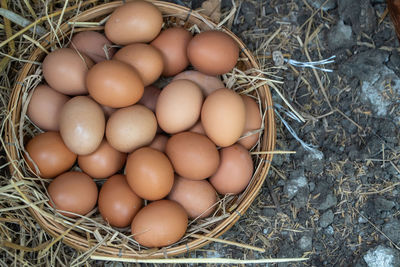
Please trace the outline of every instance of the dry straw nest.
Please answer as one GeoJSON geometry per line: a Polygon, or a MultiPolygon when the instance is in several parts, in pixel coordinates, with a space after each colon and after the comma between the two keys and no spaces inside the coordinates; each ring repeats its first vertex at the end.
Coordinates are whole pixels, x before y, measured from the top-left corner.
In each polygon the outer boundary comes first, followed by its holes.
{"type": "Polygon", "coordinates": [[[28,204],[31,213],[42,228],[55,237],[54,243],[62,239],[65,243],[74,248],[96,256],[145,259],[169,257],[187,252],[203,246],[229,229],[245,212],[255,198],[268,174],[275,144],[276,131],[275,126],[272,99],[267,81],[259,67],[258,63],[239,38],[227,29],[215,23],[196,12],[175,4],[159,1],[151,1],[163,12],[165,27],[180,25],[195,33],[201,31],[217,28],[229,34],[237,43],[241,49],[240,58],[236,67],[229,73],[222,76],[226,86],[239,93],[250,95],[257,98],[264,118],[259,142],[253,150],[252,154],[255,165],[255,170],[252,180],[244,192],[237,196],[226,196],[220,199],[217,211],[209,218],[190,222],[187,233],[179,242],[167,247],[156,249],[149,249],[139,246],[130,235],[130,231],[126,229],[114,229],[107,225],[96,210],[85,216],[75,219],[65,217],[56,212],[48,203],[48,198],[46,190],[49,181],[33,176],[23,158],[24,152],[24,145],[27,140],[39,132],[25,115],[31,92],[42,80],[40,63],[48,52],[56,48],[67,45],[73,33],[80,31],[93,30],[102,30],[108,15],[124,2],[118,1],[95,6],[78,14],[68,21],[60,25],[42,38],[40,42],[35,43],[37,48],[32,54],[19,73],[9,100],[8,111],[4,124],[4,145],[9,162],[11,175],[15,181],[14,186],[23,200],[28,204]]]}

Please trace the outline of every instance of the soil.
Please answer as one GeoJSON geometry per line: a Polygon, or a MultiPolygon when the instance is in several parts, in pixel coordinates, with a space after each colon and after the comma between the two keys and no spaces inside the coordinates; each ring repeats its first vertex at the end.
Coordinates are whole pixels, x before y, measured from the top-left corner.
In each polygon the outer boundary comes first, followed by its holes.
{"type": "MultiPolygon", "coordinates": [[[[323,1],[303,0],[281,1],[255,1],[245,0],[238,3],[239,11],[231,28],[253,51],[280,28],[280,32],[258,56],[271,56],[275,50],[290,55],[291,59],[303,62],[310,62],[305,52],[307,48],[311,60],[316,61],[335,56],[335,63],[325,65],[334,72],[316,71],[320,81],[320,85],[312,69],[295,67],[287,64],[275,70],[277,75],[283,78],[280,90],[291,104],[305,119],[305,123],[300,123],[280,112],[283,119],[291,126],[302,141],[313,146],[312,150],[305,149],[293,136],[277,116],[276,121],[278,128],[277,150],[296,151],[297,154],[275,155],[269,177],[270,188],[266,182],[259,195],[247,212],[222,238],[264,248],[267,252],[261,253],[230,246],[213,243],[190,255],[196,257],[220,257],[256,259],[267,258],[309,257],[305,263],[276,264],[283,266],[399,266],[400,222],[400,68],[399,43],[389,17],[384,15],[386,4],[384,0],[347,0],[329,1],[319,10],[323,1]],[[304,47],[306,37],[314,34],[313,39],[304,47]]],[[[186,5],[195,9],[201,6],[201,0],[185,1],[186,5]]],[[[231,2],[222,0],[222,11],[228,12],[232,7],[231,2]]],[[[274,93],[275,104],[283,101],[274,93]]],[[[268,67],[273,68],[273,62],[269,59],[268,67]]]]}

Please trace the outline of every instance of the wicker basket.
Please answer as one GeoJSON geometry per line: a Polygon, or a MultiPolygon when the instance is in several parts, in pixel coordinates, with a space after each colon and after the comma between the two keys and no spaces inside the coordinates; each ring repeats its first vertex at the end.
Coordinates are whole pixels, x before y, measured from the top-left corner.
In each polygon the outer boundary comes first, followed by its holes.
{"type": "MultiPolygon", "coordinates": [[[[40,225],[51,235],[58,238],[75,249],[86,251],[92,249],[95,256],[118,256],[122,258],[140,258],[144,259],[169,257],[190,251],[203,246],[211,241],[200,237],[187,237],[182,241],[167,248],[153,249],[141,249],[133,248],[127,249],[127,245],[118,247],[109,242],[99,243],[99,238],[89,231],[85,231],[80,227],[76,227],[80,222],[65,224],[59,222],[64,218],[59,216],[57,221],[55,216],[46,216],[46,213],[40,212],[40,204],[29,209],[40,225]]],[[[24,119],[21,115],[28,89],[26,82],[26,77],[33,74],[37,71],[38,66],[31,63],[26,63],[20,72],[11,95],[9,105],[9,118],[6,122],[5,137],[10,166],[11,174],[18,179],[23,179],[26,172],[23,168],[24,164],[21,164],[21,151],[13,144],[17,143],[22,144],[26,134],[23,130],[24,119]]],[[[225,211],[228,215],[222,220],[212,226],[208,233],[202,235],[209,237],[218,237],[230,228],[248,208],[258,193],[268,173],[273,154],[262,154],[257,157],[258,167],[249,185],[241,195],[231,199],[227,205],[225,211]]],[[[215,23],[201,15],[182,6],[160,1],[152,1],[162,12],[167,23],[182,23],[187,28],[196,24],[201,31],[216,27],[215,23]]],[[[265,116],[265,126],[258,149],[264,151],[274,151],[276,133],[271,95],[267,85],[261,85],[257,90],[265,116]]],[[[101,21],[123,2],[119,1],[96,6],[78,15],[71,20],[77,22],[101,21]]],[[[231,36],[237,43],[241,49],[241,59],[236,67],[241,70],[259,69],[258,63],[239,38],[227,29],[221,29],[231,36]]],[[[30,56],[30,61],[42,61],[45,55],[42,49],[38,48],[30,56]]],[[[62,39],[70,35],[72,28],[71,24],[65,23],[60,28],[62,33],[58,37],[62,39]]],[[[41,44],[46,50],[52,46],[50,33],[41,44]]],[[[79,28],[79,30],[88,30],[94,28],[79,28]]],[[[94,29],[101,29],[100,26],[94,29]]],[[[34,195],[35,191],[29,194],[34,195]]],[[[132,238],[128,238],[132,243],[132,238]]]]}

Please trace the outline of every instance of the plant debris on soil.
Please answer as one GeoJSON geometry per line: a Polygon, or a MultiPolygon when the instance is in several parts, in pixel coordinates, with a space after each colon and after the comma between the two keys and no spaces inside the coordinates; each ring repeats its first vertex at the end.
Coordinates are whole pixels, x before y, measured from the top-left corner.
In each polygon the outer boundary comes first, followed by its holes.
{"type": "MultiPolygon", "coordinates": [[[[235,14],[223,24],[240,37],[259,60],[267,78],[277,81],[271,87],[276,106],[277,150],[297,152],[275,155],[268,178],[258,196],[247,211],[232,228],[219,238],[261,248],[262,252],[231,244],[216,242],[181,256],[189,258],[221,258],[244,259],[287,258],[307,257],[308,261],[272,264],[267,266],[400,266],[400,49],[396,34],[387,12],[385,0],[269,0],[265,1],[247,0],[222,1],[184,0],[169,1],[195,9],[205,9],[212,18],[221,21],[235,8],[235,14]],[[305,67],[301,63],[322,61],[330,58],[335,62],[323,65],[310,65],[318,68],[305,67]]],[[[85,265],[126,266],[122,263],[92,260],[89,255],[72,249],[45,233],[30,215],[22,198],[9,182],[6,156],[3,151],[1,155],[0,204],[0,266],[21,265],[85,265]]],[[[5,43],[7,39],[25,27],[0,17],[0,60],[2,120],[8,115],[5,108],[18,71],[35,46],[34,41],[43,29],[49,30],[49,22],[42,19],[35,31],[28,31],[5,43]]],[[[1,8],[12,11],[32,22],[64,7],[78,5],[81,1],[55,1],[47,11],[41,1],[11,1],[1,0],[1,8]]],[[[103,1],[85,1],[89,6],[103,1]]],[[[51,22],[57,24],[58,16],[51,22]]]]}

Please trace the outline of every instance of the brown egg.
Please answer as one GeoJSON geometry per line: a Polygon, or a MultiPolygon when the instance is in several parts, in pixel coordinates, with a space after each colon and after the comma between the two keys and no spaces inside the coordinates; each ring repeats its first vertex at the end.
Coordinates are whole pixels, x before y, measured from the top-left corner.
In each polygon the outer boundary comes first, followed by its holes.
{"type": "Polygon", "coordinates": [[[61,110],[64,104],[71,98],[54,90],[46,85],[38,85],[34,90],[31,98],[28,105],[27,114],[31,121],[37,126],[43,130],[50,131],[59,131],[59,118],[61,110]]]}
{"type": "Polygon", "coordinates": [[[94,153],[87,155],[78,156],[78,164],[81,169],[86,173],[93,178],[102,179],[107,178],[115,173],[122,168],[126,160],[127,155],[114,149],[104,138],[100,145],[94,153]]]}
{"type": "MultiPolygon", "coordinates": [[[[57,132],[46,132],[38,135],[32,138],[27,144],[25,149],[28,153],[30,157],[37,166],[40,173],[36,173],[39,175],[43,178],[52,178],[66,171],[72,167],[76,161],[77,155],[69,150],[63,141],[59,133],[57,132]]],[[[29,157],[25,156],[25,159],[32,171],[36,172],[36,169],[33,164],[29,157]]]]}
{"type": "Polygon", "coordinates": [[[108,107],[117,108],[126,107],[135,104],[142,97],[144,89],[143,83],[137,71],[131,66],[123,62],[115,60],[107,60],[109,61],[104,61],[97,64],[87,73],[87,85],[90,95],[99,103],[108,107]]]}
{"type": "Polygon", "coordinates": [[[193,127],[188,130],[191,132],[197,133],[199,134],[206,135],[206,134],[202,125],[201,120],[199,120],[193,127]]]}
{"type": "Polygon", "coordinates": [[[164,69],[162,73],[165,76],[172,76],[177,74],[185,69],[189,64],[189,60],[187,56],[187,47],[189,43],[192,38],[192,34],[184,28],[175,27],[173,28],[169,28],[161,32],[156,39],[151,42],[151,45],[157,48],[161,51],[164,61],[164,69]]]}
{"type": "Polygon", "coordinates": [[[210,94],[214,91],[221,88],[225,88],[224,84],[218,77],[214,76],[210,76],[202,73],[198,71],[189,70],[181,73],[175,76],[173,80],[185,79],[190,80],[197,84],[202,90],[204,95],[207,96],[210,94]]]}
{"type": "Polygon", "coordinates": [[[140,147],[145,146],[151,143],[155,136],[157,128],[157,122],[154,113],[146,107],[137,104],[136,105],[124,108],[118,110],[112,114],[107,123],[106,130],[106,137],[109,144],[119,151],[129,153],[140,147]]]}
{"type": "Polygon", "coordinates": [[[151,85],[144,88],[144,92],[142,97],[139,101],[138,103],[143,105],[148,108],[152,111],[155,112],[156,106],[157,101],[159,96],[161,92],[161,90],[157,87],[153,85],[151,85]]]}
{"type": "Polygon", "coordinates": [[[193,181],[195,180],[186,179],[177,175],[175,178],[174,184],[170,193],[168,196],[168,199],[175,201],[182,205],[188,215],[191,219],[199,218],[203,218],[207,217],[213,213],[216,208],[217,194],[215,190],[209,182],[205,180],[193,181]]]}
{"type": "Polygon", "coordinates": [[[126,227],[130,225],[134,217],[141,208],[143,204],[143,200],[134,193],[128,185],[125,175],[118,174],[109,178],[103,185],[100,190],[98,204],[99,211],[105,221],[107,221],[111,226],[118,227],[126,227]]]}
{"type": "Polygon", "coordinates": [[[246,113],[245,106],[241,97],[233,91],[226,88],[222,88],[215,91],[207,97],[203,104],[201,112],[201,122],[208,137],[217,145],[223,147],[229,146],[235,143],[242,134],[245,124],[246,113]]]}
{"type": "Polygon", "coordinates": [[[214,187],[218,193],[223,194],[238,194],[244,190],[247,186],[252,177],[253,171],[253,163],[250,155],[248,151],[242,146],[237,144],[224,148],[220,150],[220,164],[217,171],[209,180],[214,187]]]}
{"type": "Polygon", "coordinates": [[[94,152],[99,146],[104,136],[105,124],[105,119],[103,111],[99,105],[92,99],[86,96],[76,96],[67,102],[63,107],[60,116],[60,133],[63,140],[66,145],[70,150],[79,155],[86,155],[94,152]]]}
{"type": "Polygon", "coordinates": [[[171,163],[165,154],[152,148],[144,147],[135,151],[131,154],[128,157],[125,171],[126,173],[128,183],[134,192],[143,199],[150,200],[158,200],[163,198],[168,195],[172,187],[174,180],[174,172],[171,163]]]}
{"type": "Polygon", "coordinates": [[[166,146],[166,153],[171,161],[176,173],[186,178],[194,180],[200,180],[205,179],[214,174],[218,167],[219,163],[219,154],[215,145],[208,137],[192,132],[183,132],[170,137],[166,146]]]}
{"type": "Polygon", "coordinates": [[[150,145],[148,146],[150,147],[164,153],[165,151],[166,145],[169,138],[168,137],[168,136],[161,134],[157,134],[150,145]]]}
{"type": "Polygon", "coordinates": [[[179,204],[170,200],[160,200],[151,203],[139,211],[132,221],[131,229],[133,238],[141,245],[147,247],[162,247],[170,245],[176,242],[182,238],[186,231],[188,223],[188,217],[183,207],[179,204]]]}
{"type": "Polygon", "coordinates": [[[79,217],[76,215],[60,211],[65,211],[75,213],[81,215],[85,215],[91,211],[96,205],[98,194],[98,190],[96,185],[92,178],[85,174],[80,172],[66,172],[55,178],[50,184],[48,188],[48,192],[51,200],[50,203],[54,208],[53,203],[55,204],[55,208],[62,214],[69,217],[74,218],[79,217]]]}
{"type": "Polygon", "coordinates": [[[68,95],[78,95],[87,94],[87,90],[85,81],[88,70],[93,66],[93,61],[84,54],[78,54],[75,50],[68,48],[60,48],[47,55],[42,63],[43,75],[50,87],[61,93],[68,95]]]}
{"type": "Polygon", "coordinates": [[[209,75],[220,75],[231,71],[236,64],[239,56],[239,48],[236,42],[227,34],[221,31],[213,30],[202,32],[196,35],[190,42],[187,49],[187,53],[190,63],[198,70],[209,75]]]}
{"type": "Polygon", "coordinates": [[[162,90],[158,98],[156,106],[156,115],[158,123],[161,129],[170,134],[177,133],[188,129],[194,125],[199,118],[202,104],[203,102],[203,96],[200,88],[194,83],[188,80],[178,80],[170,83],[162,90]]]}
{"type": "Polygon", "coordinates": [[[94,31],[85,31],[77,33],[73,37],[71,43],[69,46],[70,48],[75,49],[82,53],[86,55],[90,58],[96,63],[109,59],[111,59],[115,52],[116,52],[116,48],[111,47],[112,43],[102,34],[98,32],[94,31]]]}
{"type": "Polygon", "coordinates": [[[152,41],[160,32],[163,22],[162,15],[158,8],[149,2],[138,0],[132,2],[126,3],[115,9],[105,24],[105,33],[108,39],[119,45],[127,45],[133,43],[146,43],[152,41]]]}
{"type": "Polygon", "coordinates": [[[124,47],[117,52],[113,58],[113,59],[121,61],[126,63],[132,66],[139,74],[143,82],[144,86],[150,85],[157,80],[160,76],[163,70],[164,66],[163,58],[161,52],[156,48],[150,45],[141,43],[134,43],[136,44],[131,44],[124,47]]]}
{"type": "MultiPolygon", "coordinates": [[[[242,134],[243,135],[249,134],[249,132],[254,131],[260,129],[262,124],[262,120],[259,107],[255,100],[252,98],[248,96],[243,95],[241,96],[245,105],[246,111],[246,120],[244,130],[242,134]]],[[[255,133],[239,140],[238,143],[244,146],[248,150],[254,146],[257,142],[259,138],[260,134],[261,133],[255,133]]]]}

